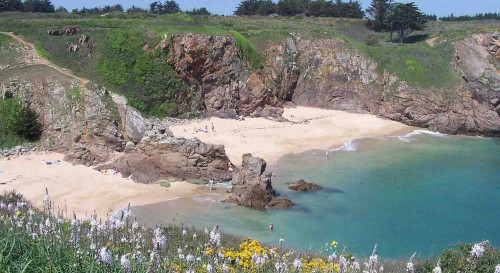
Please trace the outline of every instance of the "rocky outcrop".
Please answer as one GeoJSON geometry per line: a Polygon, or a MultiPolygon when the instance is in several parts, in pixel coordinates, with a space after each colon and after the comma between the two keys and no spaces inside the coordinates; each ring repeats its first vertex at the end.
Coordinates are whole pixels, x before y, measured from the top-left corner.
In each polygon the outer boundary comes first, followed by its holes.
{"type": "Polygon", "coordinates": [[[458,89],[451,92],[441,92],[412,87],[392,73],[385,71],[382,76],[377,73],[377,64],[357,51],[340,39],[303,40],[298,34],[281,44],[269,44],[267,52],[267,65],[264,70],[268,76],[266,83],[274,87],[273,91],[280,100],[291,100],[294,104],[364,113],[370,113],[415,126],[423,127],[449,134],[462,134],[496,136],[500,136],[500,117],[499,112],[500,98],[498,74],[491,57],[497,55],[498,47],[491,46],[497,41],[495,33],[464,40],[456,43],[457,52],[454,63],[458,72],[465,81],[458,89]],[[481,41],[488,41],[486,45],[481,41]]]}
{"type": "Polygon", "coordinates": [[[294,204],[283,198],[278,199],[274,197],[275,193],[271,183],[271,173],[266,171],[266,162],[262,158],[254,157],[250,154],[244,154],[242,157],[242,166],[233,174],[232,181],[233,186],[231,195],[227,201],[258,210],[263,210],[274,207],[279,208],[287,208],[294,204]]]}
{"type": "Polygon", "coordinates": [[[302,179],[301,179],[289,185],[289,187],[291,190],[304,192],[307,191],[312,191],[321,190],[322,188],[322,187],[309,181],[302,179]]]}
{"type": "Polygon", "coordinates": [[[67,26],[60,29],[49,29],[47,30],[47,34],[55,36],[64,35],[73,35],[80,31],[81,29],[78,27],[71,26],[67,26]]]}
{"type": "Polygon", "coordinates": [[[226,182],[231,180],[231,176],[227,170],[229,160],[226,156],[223,145],[214,145],[203,143],[196,139],[190,140],[163,135],[156,135],[154,138],[129,147],[115,159],[111,162],[106,164],[100,165],[97,169],[119,169],[121,173],[124,177],[130,177],[135,181],[141,183],[154,183],[162,179],[180,179],[191,183],[202,184],[207,184],[211,178],[216,182],[226,182]]]}
{"type": "Polygon", "coordinates": [[[175,35],[171,36],[165,35],[161,45],[162,50],[169,53],[169,61],[182,79],[196,90],[197,95],[201,100],[205,109],[210,116],[232,117],[236,114],[248,116],[259,116],[263,114],[275,116],[281,116],[280,111],[276,112],[277,107],[281,103],[264,83],[262,77],[253,71],[243,59],[235,41],[232,37],[213,36],[188,34],[186,35],[175,35]]]}

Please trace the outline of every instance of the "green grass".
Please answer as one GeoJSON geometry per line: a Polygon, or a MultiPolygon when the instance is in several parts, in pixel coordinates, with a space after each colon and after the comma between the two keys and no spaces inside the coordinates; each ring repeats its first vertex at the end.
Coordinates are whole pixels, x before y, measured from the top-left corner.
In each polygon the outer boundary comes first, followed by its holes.
{"type": "Polygon", "coordinates": [[[51,55],[41,46],[39,45],[35,45],[35,49],[36,53],[44,58],[49,60],[51,59],[51,55]]]}
{"type": "Polygon", "coordinates": [[[259,69],[263,67],[264,59],[263,55],[257,51],[256,47],[255,47],[251,41],[246,38],[237,31],[233,30],[231,32],[233,36],[237,43],[238,48],[240,49],[244,58],[245,59],[251,63],[253,68],[255,69],[259,69]]]}
{"type": "Polygon", "coordinates": [[[11,45],[11,44],[18,45],[18,44],[15,39],[7,35],[1,34],[0,35],[0,65],[11,65],[15,64],[15,61],[19,54],[11,45]]]}

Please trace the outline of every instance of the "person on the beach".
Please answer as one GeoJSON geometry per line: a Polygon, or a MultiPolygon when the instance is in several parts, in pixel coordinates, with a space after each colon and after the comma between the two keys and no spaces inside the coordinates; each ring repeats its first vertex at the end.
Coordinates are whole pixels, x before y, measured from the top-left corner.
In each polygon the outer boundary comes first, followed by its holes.
{"type": "Polygon", "coordinates": [[[213,123],[211,123],[212,131],[215,132],[215,128],[213,123]]]}
{"type": "Polygon", "coordinates": [[[210,191],[213,191],[214,181],[213,179],[210,179],[209,183],[210,191]]]}
{"type": "Polygon", "coordinates": [[[208,127],[206,124],[205,127],[203,130],[204,133],[208,133],[208,127]]]}
{"type": "Polygon", "coordinates": [[[329,154],[328,150],[325,150],[325,158],[328,159],[329,159],[329,154]]]}
{"type": "Polygon", "coordinates": [[[234,170],[233,166],[231,162],[229,162],[227,163],[228,167],[228,170],[231,172],[235,171],[234,170]]]}
{"type": "Polygon", "coordinates": [[[274,227],[272,223],[271,223],[269,227],[269,229],[272,233],[274,231],[274,227]]]}

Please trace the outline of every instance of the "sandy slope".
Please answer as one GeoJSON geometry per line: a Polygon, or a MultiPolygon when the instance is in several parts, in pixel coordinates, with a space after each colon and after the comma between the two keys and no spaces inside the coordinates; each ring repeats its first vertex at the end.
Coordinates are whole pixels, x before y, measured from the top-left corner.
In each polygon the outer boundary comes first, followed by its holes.
{"type": "Polygon", "coordinates": [[[329,149],[339,147],[345,143],[354,139],[380,136],[403,135],[417,129],[394,121],[382,119],[373,115],[348,113],[341,111],[302,107],[285,109],[284,117],[294,122],[278,122],[260,118],[247,118],[243,121],[215,118],[196,121],[192,123],[170,127],[175,136],[179,137],[192,138],[196,137],[205,142],[224,145],[227,153],[232,162],[236,164],[241,164],[241,155],[245,153],[252,153],[252,155],[264,158],[268,163],[272,163],[287,153],[303,152],[312,149],[329,149]],[[209,129],[209,133],[195,132],[195,128],[204,128],[206,125],[209,129]],[[211,123],[215,124],[215,133],[211,129],[211,123]]]}
{"type": "MultiPolygon", "coordinates": [[[[0,161],[0,170],[4,170],[0,175],[0,192],[14,190],[21,193],[38,207],[42,206],[46,186],[51,198],[62,210],[67,204],[68,216],[74,210],[78,217],[84,218],[89,217],[93,210],[96,209],[98,216],[104,218],[107,214],[111,215],[116,210],[127,207],[129,203],[133,205],[142,205],[170,200],[176,198],[210,194],[207,187],[199,186],[183,182],[175,182],[168,188],[155,185],[137,184],[131,180],[122,178],[121,175],[111,176],[82,165],[75,165],[62,161],[63,155],[58,153],[39,152],[21,156],[7,161],[0,161]],[[60,165],[47,166],[42,160],[50,161],[61,160],[60,165]]],[[[223,194],[223,189],[218,189],[212,194],[223,194]]]]}

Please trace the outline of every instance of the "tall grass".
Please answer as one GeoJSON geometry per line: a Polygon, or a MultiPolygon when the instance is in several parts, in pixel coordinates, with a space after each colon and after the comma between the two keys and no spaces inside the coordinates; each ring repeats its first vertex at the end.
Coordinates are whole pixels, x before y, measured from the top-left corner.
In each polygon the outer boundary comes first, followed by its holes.
{"type": "Polygon", "coordinates": [[[257,51],[255,45],[236,30],[232,30],[231,33],[235,40],[236,40],[238,48],[239,48],[242,53],[243,57],[253,65],[251,66],[255,69],[259,69],[263,67],[264,59],[263,55],[257,51]]]}

